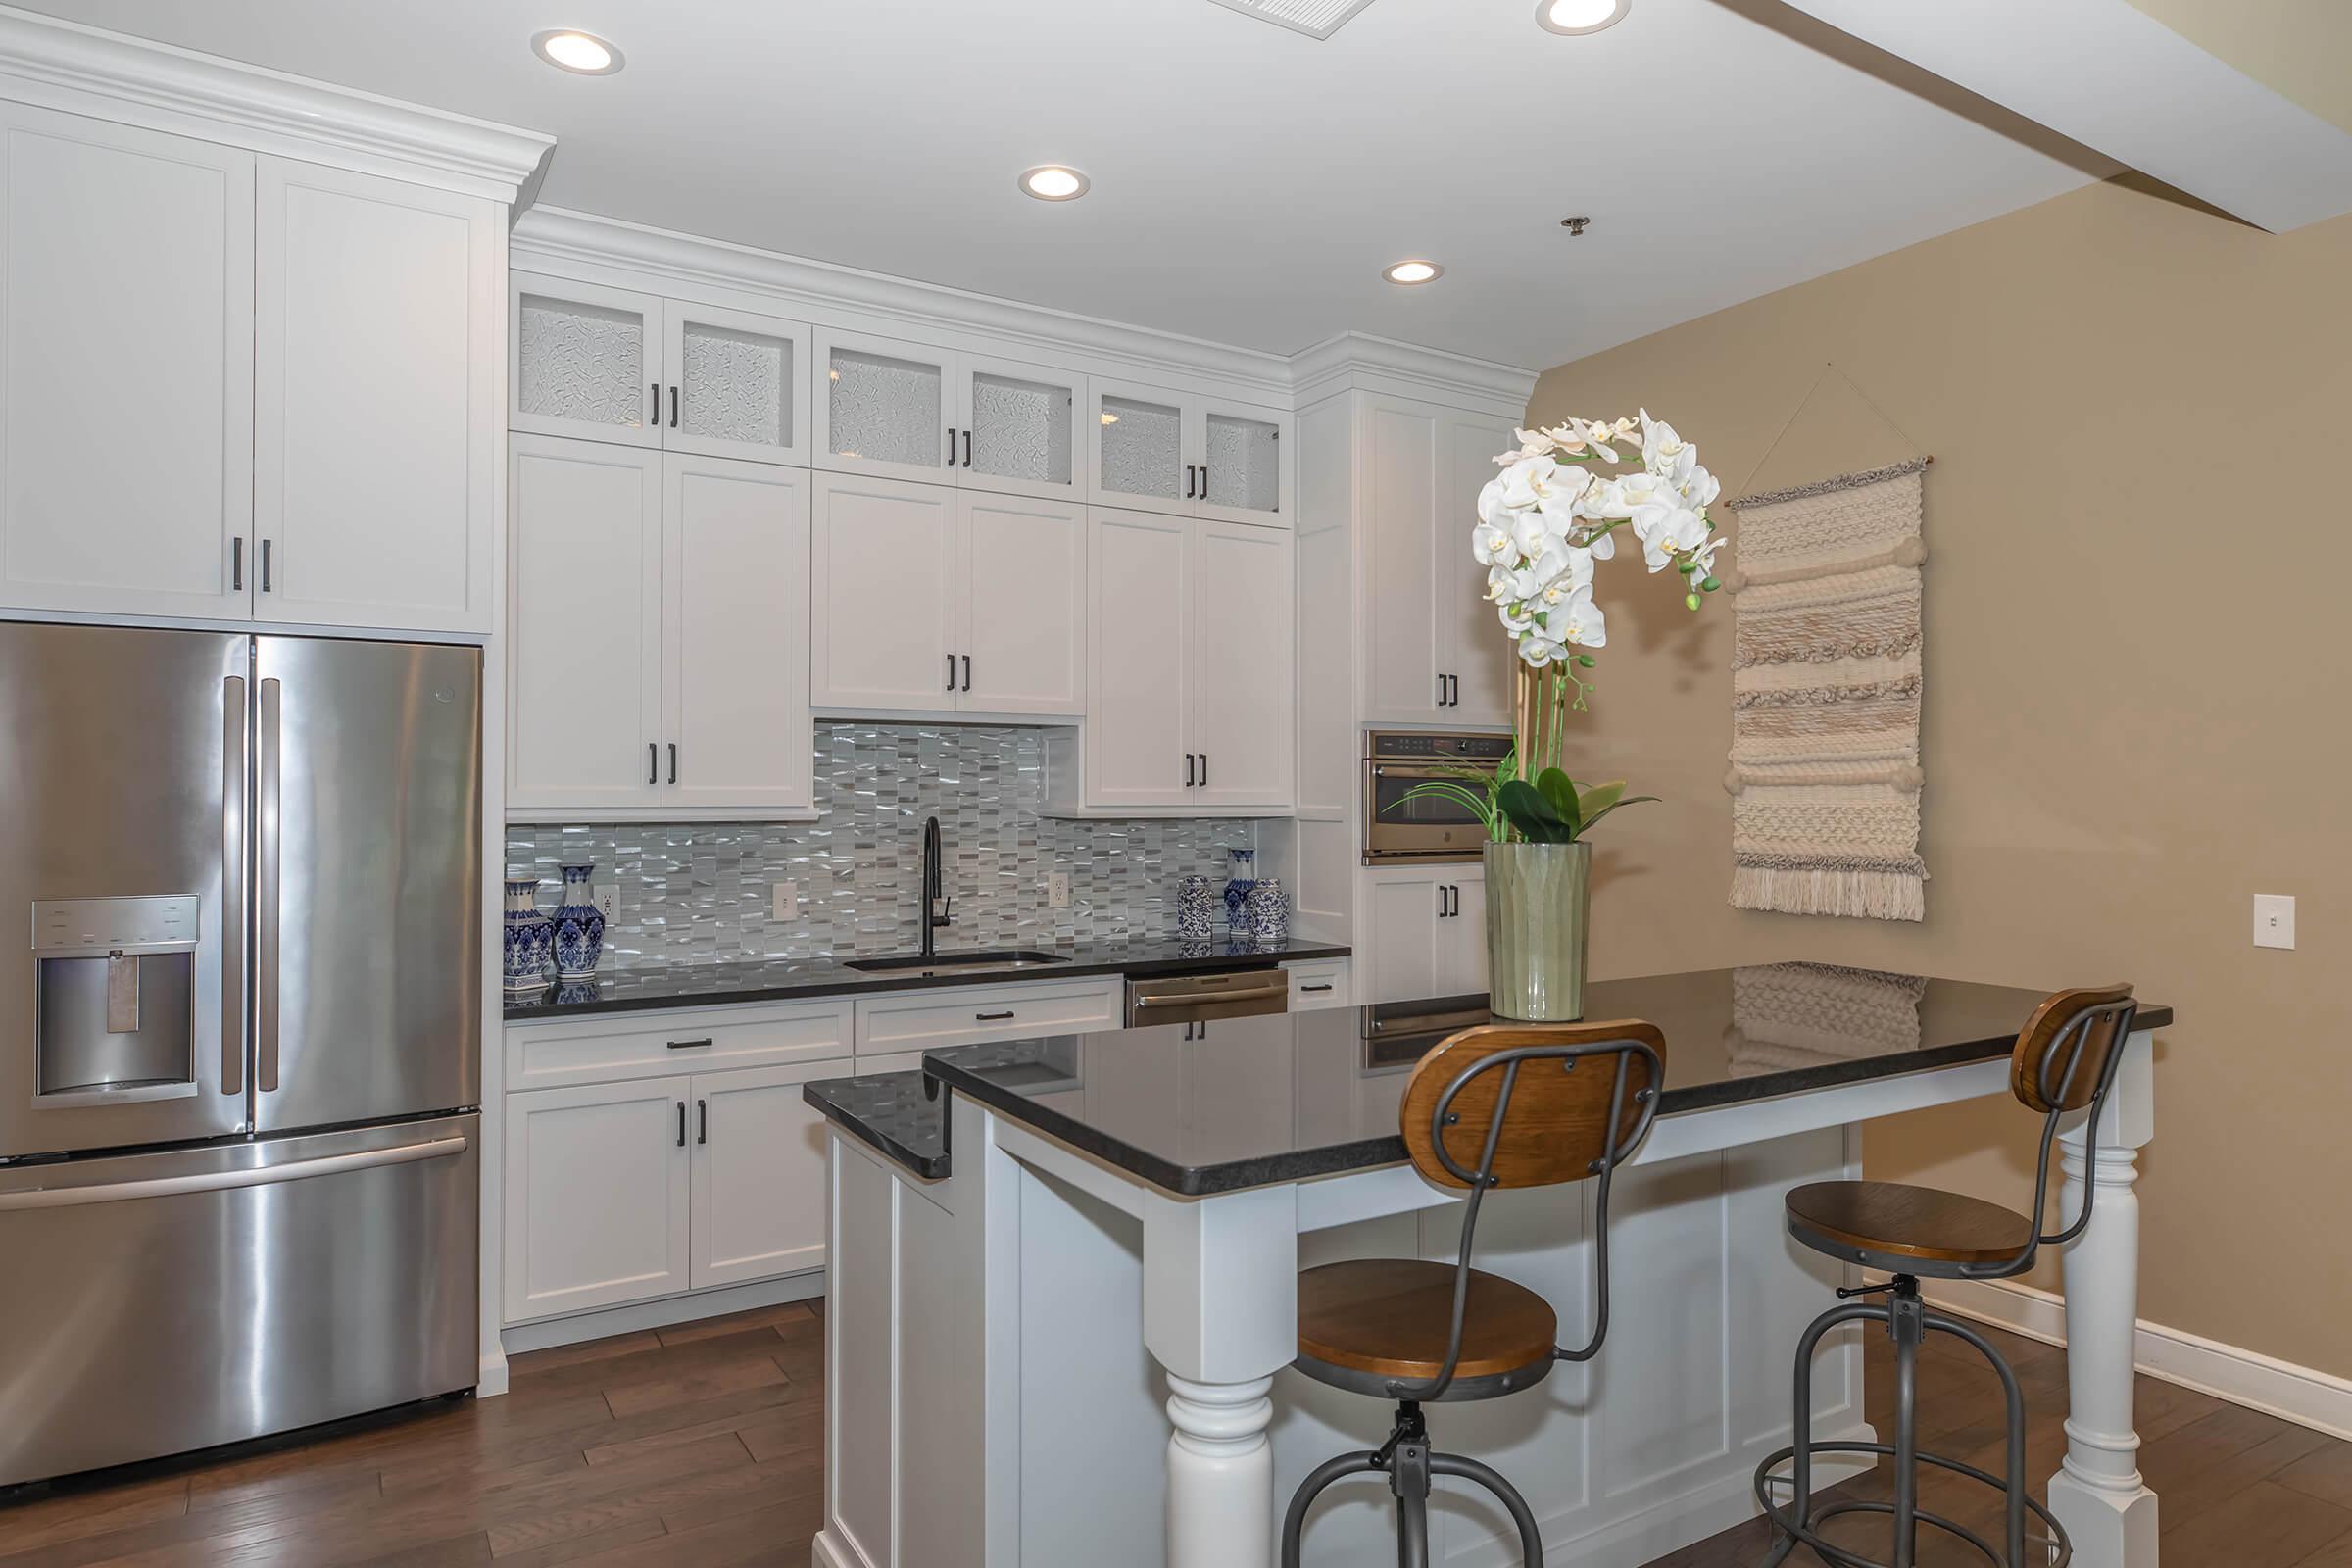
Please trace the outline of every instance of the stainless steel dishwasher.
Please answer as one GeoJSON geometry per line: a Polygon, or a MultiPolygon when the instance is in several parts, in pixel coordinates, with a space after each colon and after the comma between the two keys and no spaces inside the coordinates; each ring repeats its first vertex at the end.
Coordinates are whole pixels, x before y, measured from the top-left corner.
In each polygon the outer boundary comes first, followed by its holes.
{"type": "Polygon", "coordinates": [[[1281,1013],[1288,1011],[1289,976],[1286,970],[1271,968],[1129,979],[1127,986],[1126,1023],[1130,1028],[1281,1013]]]}

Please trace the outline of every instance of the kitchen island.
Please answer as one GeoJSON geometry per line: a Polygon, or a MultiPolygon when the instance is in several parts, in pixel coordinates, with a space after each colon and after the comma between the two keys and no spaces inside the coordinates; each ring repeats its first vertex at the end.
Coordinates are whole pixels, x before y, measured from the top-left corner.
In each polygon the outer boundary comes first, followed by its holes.
{"type": "MultiPolygon", "coordinates": [[[[1391,1411],[1294,1374],[1297,1270],[1347,1256],[1450,1257],[1459,1200],[1407,1166],[1396,1110],[1410,1066],[1446,1034],[1488,1018],[1476,997],[956,1048],[927,1054],[922,1071],[809,1084],[830,1130],[827,1494],[818,1568],[1066,1568],[1096,1564],[1264,1568],[1280,1503],[1322,1458],[1379,1442],[1391,1411]]],[[[1891,1113],[2006,1092],[2008,1048],[2040,993],[1800,963],[1607,982],[1590,988],[1588,1018],[1645,1017],[1669,1042],[1659,1118],[1612,1196],[1613,1327],[1600,1356],[1510,1397],[1434,1412],[1440,1445],[1494,1464],[1530,1497],[1552,1561],[1632,1568],[1748,1517],[1755,1462],[1789,1440],[1789,1355],[1843,1272],[1786,1237],[1780,1199],[1794,1184],[1860,1175],[1860,1124],[1891,1113]]],[[[2085,1568],[2149,1568],[2155,1504],[2133,1469],[2131,1393],[2136,1241],[2132,1157],[2152,1132],[2152,1036],[2172,1015],[2143,1006],[2102,1126],[2065,1134],[2066,1204],[2094,1167],[2102,1191],[2092,1226],[2068,1251],[2071,1451],[2049,1490],[2085,1568]]],[[[1480,1227],[1480,1264],[1543,1293],[1576,1344],[1592,1314],[1587,1189],[1496,1194],[1480,1227]]],[[[1377,1477],[1327,1492],[1305,1538],[1308,1563],[1355,1564],[1394,1555],[1386,1486],[1377,1477]]],[[[1446,1491],[1432,1508],[1433,1561],[1487,1565],[1516,1560],[1485,1499],[1446,1491]]],[[[1859,1339],[1826,1341],[1815,1374],[1816,1436],[1866,1441],[1859,1339]]]]}

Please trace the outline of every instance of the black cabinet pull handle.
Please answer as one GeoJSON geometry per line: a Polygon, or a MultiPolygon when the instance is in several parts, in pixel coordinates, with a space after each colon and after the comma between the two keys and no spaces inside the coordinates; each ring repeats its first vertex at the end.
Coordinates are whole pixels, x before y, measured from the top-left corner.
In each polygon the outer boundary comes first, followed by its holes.
{"type": "Polygon", "coordinates": [[[676,1102],[677,1122],[676,1147],[684,1148],[686,1144],[686,1105],[683,1100],[676,1102]]]}
{"type": "Polygon", "coordinates": [[[671,1041],[665,1042],[666,1048],[671,1051],[709,1048],[714,1044],[713,1036],[699,1039],[671,1041]]]}
{"type": "Polygon", "coordinates": [[[661,403],[661,385],[657,382],[649,384],[650,412],[645,422],[647,428],[657,428],[660,424],[661,403]]]}
{"type": "Polygon", "coordinates": [[[261,542],[261,563],[260,589],[265,593],[272,591],[272,567],[273,540],[265,537],[261,542]]]}
{"type": "Polygon", "coordinates": [[[674,743],[670,743],[667,748],[668,754],[668,775],[667,782],[675,785],[678,781],[678,746],[674,743]]]}
{"type": "Polygon", "coordinates": [[[1195,787],[1196,782],[1195,773],[1195,754],[1185,753],[1186,774],[1185,784],[1187,788],[1195,787]]]}
{"type": "Polygon", "coordinates": [[[1446,706],[1446,676],[1442,673],[1436,676],[1437,686],[1437,706],[1442,707],[1446,706]]]}
{"type": "Polygon", "coordinates": [[[1301,993],[1326,993],[1334,990],[1334,985],[1330,983],[1304,985],[1300,986],[1301,993]]]}
{"type": "Polygon", "coordinates": [[[244,536],[234,536],[232,540],[232,590],[241,591],[244,586],[244,536]]]}
{"type": "Polygon", "coordinates": [[[1209,776],[1207,755],[1204,753],[1200,755],[1200,787],[1206,788],[1209,782],[1209,776]]]}
{"type": "Polygon", "coordinates": [[[657,743],[649,742],[648,747],[649,769],[648,774],[648,785],[658,784],[660,780],[659,769],[659,752],[657,743]]]}
{"type": "Polygon", "coordinates": [[[1200,467],[1200,494],[1199,499],[1207,500],[1209,496],[1209,466],[1203,463],[1200,467]]]}
{"type": "Polygon", "coordinates": [[[709,1120],[707,1100],[697,1099],[698,1116],[698,1131],[696,1141],[698,1145],[707,1145],[709,1141],[709,1120]]]}
{"type": "Polygon", "coordinates": [[[972,662],[969,654],[961,656],[963,671],[961,690],[967,693],[972,689],[972,662]]]}
{"type": "Polygon", "coordinates": [[[1010,1021],[1018,1015],[1012,1009],[1000,1012],[975,1012],[975,1020],[984,1022],[1010,1021]]]}
{"type": "Polygon", "coordinates": [[[945,465],[952,467],[956,466],[956,445],[957,431],[954,426],[948,426],[946,432],[946,452],[945,465]]]}
{"type": "Polygon", "coordinates": [[[1459,688],[1459,675],[1452,675],[1448,677],[1450,694],[1450,706],[1460,707],[1459,688]]]}
{"type": "Polygon", "coordinates": [[[968,470],[973,465],[973,456],[972,445],[973,435],[971,430],[967,428],[962,432],[963,446],[963,452],[962,466],[968,470]]]}
{"type": "Polygon", "coordinates": [[[671,428],[677,428],[679,424],[680,403],[680,394],[679,387],[673,384],[670,388],[670,415],[668,423],[671,428]]]}
{"type": "Polygon", "coordinates": [[[951,653],[946,655],[947,672],[946,691],[953,693],[956,688],[956,656],[951,653]]]}

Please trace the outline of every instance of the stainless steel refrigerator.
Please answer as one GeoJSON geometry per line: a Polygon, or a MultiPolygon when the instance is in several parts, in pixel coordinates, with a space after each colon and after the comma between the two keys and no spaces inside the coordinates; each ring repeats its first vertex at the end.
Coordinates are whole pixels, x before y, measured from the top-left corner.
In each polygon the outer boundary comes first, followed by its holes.
{"type": "Polygon", "coordinates": [[[0,624],[0,1486],[209,1446],[469,1388],[477,1380],[478,1102],[483,962],[480,653],[472,648],[69,625],[0,624]]]}

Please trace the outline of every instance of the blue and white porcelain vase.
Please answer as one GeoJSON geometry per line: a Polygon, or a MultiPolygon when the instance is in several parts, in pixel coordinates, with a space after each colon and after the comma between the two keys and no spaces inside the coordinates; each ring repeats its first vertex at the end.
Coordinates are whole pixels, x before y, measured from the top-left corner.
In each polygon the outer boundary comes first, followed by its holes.
{"type": "Polygon", "coordinates": [[[561,866],[564,883],[562,904],[553,921],[553,948],[559,981],[577,981],[592,978],[599,962],[605,934],[605,919],[596,903],[592,885],[594,864],[561,866]]]}
{"type": "Polygon", "coordinates": [[[547,985],[547,966],[553,944],[553,922],[536,908],[538,877],[506,879],[503,938],[504,990],[513,993],[537,991],[547,985]]]}
{"type": "Polygon", "coordinates": [[[1284,945],[1289,937],[1288,904],[1279,879],[1270,878],[1254,883],[1246,900],[1250,938],[1256,946],[1269,947],[1284,945]]]}
{"type": "Polygon", "coordinates": [[[1254,849],[1235,849],[1228,850],[1228,879],[1223,895],[1229,930],[1238,935],[1246,935],[1248,930],[1246,901],[1254,881],[1254,849]]]}
{"type": "Polygon", "coordinates": [[[1212,937],[1214,929],[1213,910],[1217,902],[1207,876],[1192,875],[1180,879],[1177,901],[1177,936],[1185,944],[1207,944],[1212,937]]]}

